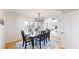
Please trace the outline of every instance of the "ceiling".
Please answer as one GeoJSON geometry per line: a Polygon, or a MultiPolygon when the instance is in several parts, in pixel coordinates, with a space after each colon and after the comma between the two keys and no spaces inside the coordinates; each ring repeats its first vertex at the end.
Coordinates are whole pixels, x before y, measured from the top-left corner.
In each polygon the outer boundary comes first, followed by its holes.
{"type": "Polygon", "coordinates": [[[26,18],[34,18],[38,17],[38,13],[40,13],[40,16],[44,18],[52,17],[56,17],[64,13],[72,12],[73,11],[77,9],[5,9],[4,12],[6,15],[17,15],[22,16],[26,18]]]}
{"type": "Polygon", "coordinates": [[[62,13],[66,13],[71,12],[79,9],[59,9],[62,13]]]}

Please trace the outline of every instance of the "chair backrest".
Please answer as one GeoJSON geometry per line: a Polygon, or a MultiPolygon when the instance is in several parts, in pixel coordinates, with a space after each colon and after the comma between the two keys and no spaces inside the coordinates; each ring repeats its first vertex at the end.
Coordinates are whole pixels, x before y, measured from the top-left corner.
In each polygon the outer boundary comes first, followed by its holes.
{"type": "Polygon", "coordinates": [[[47,33],[48,37],[50,37],[50,31],[49,29],[47,33]]]}
{"type": "Polygon", "coordinates": [[[21,30],[21,34],[24,42],[25,40],[26,42],[26,38],[23,30],[21,30]]]}
{"type": "Polygon", "coordinates": [[[45,38],[45,31],[43,31],[45,30],[41,31],[40,37],[43,39],[45,38]]]}

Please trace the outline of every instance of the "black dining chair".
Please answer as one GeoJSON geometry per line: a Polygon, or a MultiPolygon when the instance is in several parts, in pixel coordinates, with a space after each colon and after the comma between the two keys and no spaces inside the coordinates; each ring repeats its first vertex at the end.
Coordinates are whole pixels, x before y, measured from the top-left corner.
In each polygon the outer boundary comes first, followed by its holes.
{"type": "Polygon", "coordinates": [[[49,41],[50,43],[50,30],[48,30],[46,34],[47,38],[49,41]]]}
{"type": "Polygon", "coordinates": [[[38,35],[35,40],[35,41],[37,45],[37,41],[38,43],[39,41],[40,49],[42,48],[41,45],[42,41],[44,43],[44,47],[46,45],[45,42],[45,38],[43,33],[42,33],[38,35]]]}
{"type": "Polygon", "coordinates": [[[26,35],[25,35],[23,30],[21,30],[21,34],[22,36],[23,42],[22,46],[25,46],[25,50],[27,46],[27,43],[29,43],[33,41],[26,35]]]}
{"type": "Polygon", "coordinates": [[[47,44],[47,36],[48,38],[46,31],[44,31],[44,37],[47,44]]]}

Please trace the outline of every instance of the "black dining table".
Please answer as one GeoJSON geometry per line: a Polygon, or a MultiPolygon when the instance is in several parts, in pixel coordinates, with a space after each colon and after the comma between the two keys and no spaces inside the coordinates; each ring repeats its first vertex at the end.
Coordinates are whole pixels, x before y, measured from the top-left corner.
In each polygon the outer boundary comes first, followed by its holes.
{"type": "MultiPolygon", "coordinates": [[[[40,34],[28,34],[28,36],[31,40],[32,44],[32,49],[34,49],[35,43],[35,41],[37,37],[43,35],[39,33],[40,34]]],[[[41,39],[40,38],[40,40],[41,40],[41,39]]],[[[47,40],[46,41],[47,43],[47,40]]]]}

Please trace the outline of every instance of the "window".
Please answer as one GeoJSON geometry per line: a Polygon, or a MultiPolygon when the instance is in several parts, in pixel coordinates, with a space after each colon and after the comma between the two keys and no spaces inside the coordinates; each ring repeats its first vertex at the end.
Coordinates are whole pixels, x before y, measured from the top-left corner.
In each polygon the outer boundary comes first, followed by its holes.
{"type": "Polygon", "coordinates": [[[26,31],[29,32],[33,32],[34,28],[34,22],[32,21],[24,21],[24,26],[26,31]]]}

